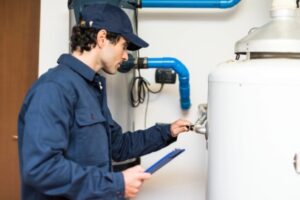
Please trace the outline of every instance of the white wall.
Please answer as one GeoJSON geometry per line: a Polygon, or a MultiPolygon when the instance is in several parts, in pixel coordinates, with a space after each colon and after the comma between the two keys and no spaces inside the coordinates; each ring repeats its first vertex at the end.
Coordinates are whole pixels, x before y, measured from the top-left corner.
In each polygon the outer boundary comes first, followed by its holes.
{"type": "Polygon", "coordinates": [[[58,57],[63,53],[67,53],[69,49],[68,45],[69,35],[69,14],[67,4],[67,0],[41,0],[40,34],[39,57],[39,75],[40,75],[56,65],[58,57]]]}
{"type": "MultiPolygon", "coordinates": [[[[234,43],[246,35],[249,29],[256,26],[260,26],[269,20],[269,9],[271,5],[271,0],[243,0],[238,6],[230,10],[184,9],[140,9],[139,14],[139,35],[150,43],[150,47],[140,51],[140,56],[153,57],[175,57],[181,60],[190,71],[191,98],[192,106],[186,114],[180,110],[178,91],[178,85],[166,85],[162,93],[151,96],[149,105],[147,127],[157,122],[170,122],[180,118],[185,118],[194,122],[197,117],[197,105],[206,102],[207,96],[207,77],[210,70],[219,63],[234,58],[234,43]]],[[[153,153],[142,158],[142,165],[146,168],[162,156],[176,147],[185,148],[187,151],[153,175],[152,179],[145,183],[137,200],[151,200],[155,199],[164,200],[205,200],[206,167],[207,153],[204,137],[190,132],[179,137],[178,142],[160,151],[153,153]]],[[[68,19],[67,0],[42,0],[40,58],[40,73],[55,65],[58,56],[63,52],[68,52],[68,19]]],[[[144,116],[145,106],[143,105],[135,109],[135,124],[137,129],[144,129],[144,116]]],[[[154,83],[154,70],[145,70],[141,72],[150,82],[154,83]]]]}

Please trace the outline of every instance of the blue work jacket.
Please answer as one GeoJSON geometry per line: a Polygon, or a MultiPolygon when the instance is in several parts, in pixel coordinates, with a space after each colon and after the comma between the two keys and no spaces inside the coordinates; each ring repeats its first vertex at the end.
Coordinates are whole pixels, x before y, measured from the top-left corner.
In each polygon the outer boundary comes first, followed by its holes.
{"type": "Polygon", "coordinates": [[[71,55],[63,54],[58,61],[58,66],[49,70],[33,85],[26,96],[20,112],[18,121],[20,166],[23,200],[46,200],[50,199],[95,200],[119,200],[124,199],[124,180],[121,172],[113,172],[110,160],[120,161],[140,156],[160,149],[175,141],[170,132],[170,125],[156,125],[148,129],[123,134],[120,126],[113,120],[107,105],[105,78],[96,73],[86,65],[71,55]]]}

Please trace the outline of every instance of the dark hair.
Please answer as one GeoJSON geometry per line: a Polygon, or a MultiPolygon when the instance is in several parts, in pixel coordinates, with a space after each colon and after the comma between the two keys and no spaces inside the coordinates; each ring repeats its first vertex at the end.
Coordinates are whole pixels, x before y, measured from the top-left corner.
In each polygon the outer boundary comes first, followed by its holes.
{"type": "MultiPolygon", "coordinates": [[[[84,27],[79,25],[75,25],[72,29],[71,42],[70,47],[71,45],[71,51],[79,50],[82,53],[85,49],[85,51],[89,51],[96,46],[97,42],[97,35],[100,30],[98,29],[88,27],[84,27]]],[[[106,38],[113,44],[115,44],[120,40],[121,36],[120,34],[115,33],[107,31],[107,33],[106,38]]]]}

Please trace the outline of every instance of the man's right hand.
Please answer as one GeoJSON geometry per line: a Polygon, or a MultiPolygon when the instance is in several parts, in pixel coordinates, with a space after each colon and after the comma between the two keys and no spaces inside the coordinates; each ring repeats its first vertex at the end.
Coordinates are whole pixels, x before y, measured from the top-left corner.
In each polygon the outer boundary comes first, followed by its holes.
{"type": "Polygon", "coordinates": [[[122,172],[124,177],[125,187],[125,198],[135,198],[140,189],[143,183],[143,181],[148,179],[152,176],[151,175],[150,173],[146,173],[144,172],[145,170],[140,166],[135,166],[133,167],[128,169],[122,172]]]}

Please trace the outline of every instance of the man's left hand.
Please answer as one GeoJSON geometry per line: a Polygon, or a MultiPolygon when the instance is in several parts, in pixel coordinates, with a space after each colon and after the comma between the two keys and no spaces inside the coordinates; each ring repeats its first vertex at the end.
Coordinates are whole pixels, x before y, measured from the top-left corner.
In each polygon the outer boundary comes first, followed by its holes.
{"type": "Polygon", "coordinates": [[[173,137],[178,137],[178,136],[180,133],[189,131],[188,127],[191,125],[191,122],[183,119],[179,119],[174,122],[172,123],[171,124],[170,128],[171,134],[173,137]]]}

